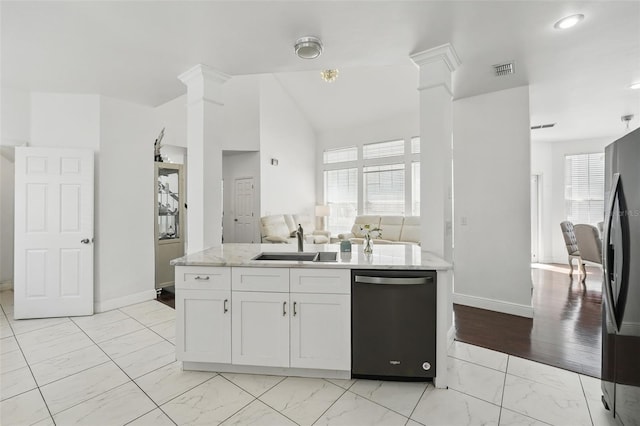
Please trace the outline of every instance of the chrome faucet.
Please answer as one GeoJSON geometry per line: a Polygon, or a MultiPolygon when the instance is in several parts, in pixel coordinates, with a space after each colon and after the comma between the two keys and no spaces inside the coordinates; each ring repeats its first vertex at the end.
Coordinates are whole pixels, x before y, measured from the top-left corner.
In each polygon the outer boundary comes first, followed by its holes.
{"type": "Polygon", "coordinates": [[[298,246],[298,252],[303,252],[303,229],[299,223],[298,225],[298,229],[296,230],[296,234],[298,246]]]}

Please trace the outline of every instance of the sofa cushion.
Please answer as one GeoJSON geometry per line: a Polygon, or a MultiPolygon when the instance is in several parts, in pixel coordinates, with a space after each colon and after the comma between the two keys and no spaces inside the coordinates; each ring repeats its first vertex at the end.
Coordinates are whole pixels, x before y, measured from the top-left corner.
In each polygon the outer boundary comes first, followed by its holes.
{"type": "Polygon", "coordinates": [[[420,216],[405,216],[399,240],[402,241],[418,243],[420,242],[420,216]]]}
{"type": "Polygon", "coordinates": [[[314,218],[305,215],[295,214],[293,216],[294,226],[296,230],[299,223],[302,227],[305,235],[311,234],[314,232],[315,228],[314,218]]]}
{"type": "Polygon", "coordinates": [[[263,236],[276,236],[285,239],[289,238],[290,234],[289,229],[284,219],[284,215],[272,215],[270,216],[266,216],[261,218],[263,236]]]}
{"type": "Polygon", "coordinates": [[[380,227],[380,216],[368,215],[363,215],[361,216],[356,216],[354,223],[352,227],[351,232],[357,238],[364,238],[364,232],[360,229],[366,225],[370,225],[370,228],[373,229],[380,227]]]}
{"type": "Polygon", "coordinates": [[[402,216],[381,216],[380,225],[381,233],[381,237],[386,240],[393,241],[399,241],[403,223],[404,217],[402,216]]]}
{"type": "Polygon", "coordinates": [[[297,229],[297,225],[295,221],[293,216],[289,214],[284,214],[283,217],[286,224],[289,230],[289,234],[291,237],[295,237],[295,233],[297,229]]]}

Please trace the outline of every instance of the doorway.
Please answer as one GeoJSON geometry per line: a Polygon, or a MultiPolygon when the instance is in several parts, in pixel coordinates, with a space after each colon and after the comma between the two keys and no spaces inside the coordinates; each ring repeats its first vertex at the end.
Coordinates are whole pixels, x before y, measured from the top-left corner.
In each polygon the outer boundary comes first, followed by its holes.
{"type": "Polygon", "coordinates": [[[540,231],[540,184],[541,176],[536,174],[531,175],[530,187],[531,205],[531,263],[539,263],[540,231]]]}
{"type": "Polygon", "coordinates": [[[234,224],[235,242],[240,243],[254,243],[254,192],[254,180],[252,176],[247,178],[236,178],[234,182],[234,212],[235,210],[234,224]]]}

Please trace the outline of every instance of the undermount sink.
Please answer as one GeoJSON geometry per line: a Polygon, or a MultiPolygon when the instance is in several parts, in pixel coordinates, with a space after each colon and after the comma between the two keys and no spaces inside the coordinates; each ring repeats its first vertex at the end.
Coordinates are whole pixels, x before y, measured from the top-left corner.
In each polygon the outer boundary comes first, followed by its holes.
{"type": "Polygon", "coordinates": [[[337,257],[337,252],[262,252],[251,260],[270,261],[301,261],[324,262],[329,262],[336,261],[337,257]]]}

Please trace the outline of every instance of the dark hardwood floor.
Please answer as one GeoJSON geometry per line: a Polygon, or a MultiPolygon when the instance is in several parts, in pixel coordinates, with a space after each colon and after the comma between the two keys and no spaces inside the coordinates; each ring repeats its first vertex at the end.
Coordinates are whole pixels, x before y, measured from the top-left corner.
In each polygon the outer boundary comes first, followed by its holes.
{"type": "Polygon", "coordinates": [[[454,304],[454,320],[457,340],[491,349],[598,378],[601,369],[601,270],[596,267],[587,267],[588,275],[584,287],[575,275],[572,281],[568,275],[568,265],[537,265],[531,270],[534,287],[532,302],[534,310],[534,318],[530,319],[454,304]]]}
{"type": "MultiPolygon", "coordinates": [[[[568,275],[568,265],[538,265],[532,268],[532,276],[534,287],[532,302],[534,310],[534,318],[530,319],[454,304],[454,320],[457,340],[576,372],[599,378],[601,366],[601,269],[594,267],[587,267],[588,274],[585,287],[580,282],[576,274],[571,281],[568,275]]],[[[159,301],[175,308],[174,291],[173,287],[167,287],[158,296],[159,301]]]]}

